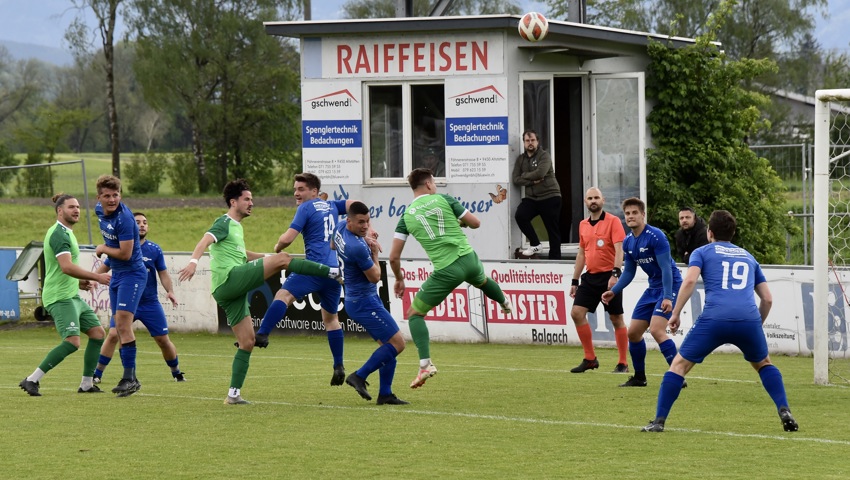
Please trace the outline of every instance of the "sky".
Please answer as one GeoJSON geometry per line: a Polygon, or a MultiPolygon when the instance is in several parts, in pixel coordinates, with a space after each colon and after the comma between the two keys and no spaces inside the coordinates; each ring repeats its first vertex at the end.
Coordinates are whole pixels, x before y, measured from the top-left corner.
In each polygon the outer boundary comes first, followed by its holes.
{"type": "MultiPolygon", "coordinates": [[[[0,40],[5,40],[65,49],[63,38],[64,32],[77,13],[71,0],[0,0],[0,40]]],[[[816,37],[824,49],[840,49],[844,52],[850,52],[850,38],[844,29],[850,22],[850,0],[829,0],[829,20],[817,19],[816,37]]],[[[341,7],[346,0],[312,0],[313,20],[340,19],[341,7]]],[[[521,0],[523,11],[532,11],[547,12],[545,1],[521,0]]]]}

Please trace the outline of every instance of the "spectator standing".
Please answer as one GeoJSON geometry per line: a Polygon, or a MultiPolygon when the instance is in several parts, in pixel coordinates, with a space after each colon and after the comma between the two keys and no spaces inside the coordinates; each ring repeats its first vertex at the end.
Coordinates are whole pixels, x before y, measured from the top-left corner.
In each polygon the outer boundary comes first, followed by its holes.
{"type": "Polygon", "coordinates": [[[676,232],[674,236],[678,256],[685,265],[689,263],[690,254],[698,248],[709,243],[707,236],[707,229],[703,219],[697,216],[693,208],[689,207],[683,207],[679,212],[679,221],[680,227],[676,232]]]}
{"type": "Polygon", "coordinates": [[[526,256],[532,256],[541,251],[541,242],[531,223],[535,217],[540,216],[549,237],[549,259],[561,259],[561,238],[560,221],[562,202],[560,187],[555,177],[554,167],[549,152],[539,148],[538,134],[533,130],[527,130],[523,133],[524,151],[517,159],[512,174],[512,181],[516,186],[525,187],[525,195],[515,213],[515,219],[522,233],[528,238],[530,247],[521,253],[526,256]]]}

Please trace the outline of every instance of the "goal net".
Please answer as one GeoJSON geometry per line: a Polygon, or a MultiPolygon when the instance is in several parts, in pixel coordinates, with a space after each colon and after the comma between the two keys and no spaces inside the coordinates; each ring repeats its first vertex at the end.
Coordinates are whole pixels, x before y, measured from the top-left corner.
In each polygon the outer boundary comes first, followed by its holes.
{"type": "Polygon", "coordinates": [[[813,326],[814,380],[816,384],[850,384],[850,354],[848,350],[848,320],[850,313],[850,89],[817,90],[815,112],[814,207],[813,258],[814,264],[813,307],[813,326]]]}

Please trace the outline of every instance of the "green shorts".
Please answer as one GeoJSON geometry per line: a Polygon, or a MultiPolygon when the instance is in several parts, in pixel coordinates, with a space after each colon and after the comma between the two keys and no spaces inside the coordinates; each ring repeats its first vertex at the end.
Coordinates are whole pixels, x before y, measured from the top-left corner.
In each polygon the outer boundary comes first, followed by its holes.
{"type": "Polygon", "coordinates": [[[86,332],[90,329],[101,325],[100,321],[95,313],[90,306],[83,301],[81,297],[77,296],[70,299],[57,301],[45,307],[48,312],[53,319],[57,332],[63,340],[72,336],[80,336],[82,332],[86,332]]]}
{"type": "Polygon", "coordinates": [[[487,279],[485,275],[483,265],[474,251],[459,258],[447,267],[435,271],[427,278],[414,298],[412,306],[418,312],[426,313],[445,299],[456,287],[465,282],[477,287],[483,285],[487,279]]]}
{"type": "Polygon", "coordinates": [[[224,283],[218,286],[212,295],[218,304],[225,312],[228,325],[233,327],[250,314],[249,303],[246,294],[264,283],[264,276],[263,257],[235,267],[230,270],[224,283]]]}

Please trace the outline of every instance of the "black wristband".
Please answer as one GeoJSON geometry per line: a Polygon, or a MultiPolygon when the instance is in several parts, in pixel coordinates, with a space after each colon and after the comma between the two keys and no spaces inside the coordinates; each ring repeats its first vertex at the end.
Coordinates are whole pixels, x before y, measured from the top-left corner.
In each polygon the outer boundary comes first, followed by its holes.
{"type": "Polygon", "coordinates": [[[622,272],[621,268],[617,267],[615,267],[611,272],[612,276],[616,278],[618,278],[621,276],[622,272]]]}
{"type": "Polygon", "coordinates": [[[571,286],[578,286],[579,284],[579,280],[577,279],[572,279],[571,286]]]}

